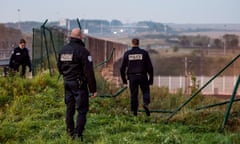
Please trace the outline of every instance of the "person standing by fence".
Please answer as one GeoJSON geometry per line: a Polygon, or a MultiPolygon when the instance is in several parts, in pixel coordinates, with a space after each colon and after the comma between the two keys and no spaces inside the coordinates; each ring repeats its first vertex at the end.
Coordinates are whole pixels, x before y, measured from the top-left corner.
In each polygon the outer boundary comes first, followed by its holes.
{"type": "Polygon", "coordinates": [[[96,81],[94,73],[92,58],[89,52],[85,47],[84,43],[82,42],[83,34],[79,28],[74,28],[71,33],[70,42],[61,49],[59,53],[58,61],[57,66],[58,64],[58,69],[61,75],[63,75],[64,81],[65,96],[66,112],[66,120],[67,132],[72,138],[79,137],[83,140],[82,134],[84,130],[87,118],[86,117],[87,113],[89,109],[89,91],[92,95],[92,97],[97,97],[96,86],[96,81]],[[74,122],[74,118],[75,108],[77,109],[78,113],[77,117],[76,126],[74,122]]]}
{"type": "Polygon", "coordinates": [[[29,50],[25,47],[26,45],[26,41],[24,39],[20,39],[19,46],[15,48],[12,52],[12,54],[10,58],[9,65],[10,69],[14,71],[14,72],[18,72],[19,70],[20,65],[21,67],[21,76],[24,77],[25,77],[26,70],[26,66],[30,67],[29,68],[29,72],[31,72],[32,71],[31,62],[29,54],[29,50]]]}
{"type": "Polygon", "coordinates": [[[131,110],[135,116],[137,116],[138,106],[139,104],[138,99],[138,95],[139,85],[142,92],[143,98],[143,108],[145,109],[147,117],[148,116],[150,116],[150,112],[148,106],[150,102],[150,89],[149,85],[153,85],[153,67],[148,52],[143,49],[139,48],[139,39],[133,37],[132,42],[132,49],[125,52],[123,57],[123,61],[121,66],[120,69],[121,77],[124,84],[127,84],[127,79],[128,77],[131,95],[131,110]],[[127,73],[127,78],[126,79],[126,75],[127,73]]]}

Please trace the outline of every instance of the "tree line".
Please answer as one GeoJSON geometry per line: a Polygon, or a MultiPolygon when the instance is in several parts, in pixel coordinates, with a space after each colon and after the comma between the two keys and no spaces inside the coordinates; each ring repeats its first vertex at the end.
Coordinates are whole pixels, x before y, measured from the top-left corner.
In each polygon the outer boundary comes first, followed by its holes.
{"type": "Polygon", "coordinates": [[[221,49],[225,47],[227,49],[235,49],[239,48],[239,36],[234,34],[224,34],[222,38],[218,38],[212,39],[210,37],[206,36],[199,36],[201,35],[193,36],[180,36],[179,38],[179,42],[180,46],[185,47],[189,47],[194,48],[192,47],[203,48],[216,48],[221,49]]]}

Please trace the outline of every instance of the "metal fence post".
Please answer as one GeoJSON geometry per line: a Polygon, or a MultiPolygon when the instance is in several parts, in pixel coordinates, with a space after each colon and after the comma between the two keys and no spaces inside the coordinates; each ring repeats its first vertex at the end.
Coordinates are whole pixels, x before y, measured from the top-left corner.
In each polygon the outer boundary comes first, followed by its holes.
{"type": "Polygon", "coordinates": [[[232,96],[229,103],[227,110],[225,114],[224,120],[222,124],[221,130],[219,131],[223,131],[229,117],[230,112],[234,99],[236,95],[237,90],[240,82],[240,76],[239,74],[238,79],[236,83],[233,91],[232,96]]]}

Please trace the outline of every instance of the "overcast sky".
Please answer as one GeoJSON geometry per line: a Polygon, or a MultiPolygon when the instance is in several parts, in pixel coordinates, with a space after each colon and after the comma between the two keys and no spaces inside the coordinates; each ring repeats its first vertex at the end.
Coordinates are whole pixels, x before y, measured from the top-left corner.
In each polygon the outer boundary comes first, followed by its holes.
{"type": "Polygon", "coordinates": [[[232,24],[240,24],[240,0],[1,0],[0,17],[0,23],[24,21],[38,21],[43,22],[47,19],[50,21],[57,21],[65,18],[74,19],[78,18],[81,19],[96,19],[109,20],[117,19],[125,23],[130,22],[135,22],[144,20],[165,23],[188,24],[215,24],[219,23],[232,24]]]}

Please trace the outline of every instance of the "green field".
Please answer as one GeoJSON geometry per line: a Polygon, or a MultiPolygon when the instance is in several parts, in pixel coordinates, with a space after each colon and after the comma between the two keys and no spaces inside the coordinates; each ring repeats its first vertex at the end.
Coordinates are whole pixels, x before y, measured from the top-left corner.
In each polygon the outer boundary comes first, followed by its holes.
{"type": "MultiPolygon", "coordinates": [[[[155,144],[206,144],[236,144],[240,141],[239,126],[239,103],[234,103],[229,120],[223,132],[219,132],[224,116],[226,109],[226,105],[199,111],[195,111],[196,107],[223,101],[223,100],[212,97],[211,98],[200,95],[194,99],[171,119],[166,121],[170,114],[154,112],[150,117],[146,117],[145,113],[139,112],[139,117],[134,117],[129,110],[129,91],[127,90],[115,98],[102,98],[98,97],[90,100],[90,110],[88,114],[88,119],[84,136],[84,141],[81,143],[92,144],[155,144]]],[[[1,77],[0,82],[0,143],[3,144],[55,144],[75,144],[79,143],[79,139],[72,140],[66,135],[65,128],[65,109],[63,92],[62,79],[58,80],[57,76],[51,78],[48,73],[36,76],[32,79],[23,79],[16,77],[1,77]]],[[[180,91],[176,94],[169,94],[167,88],[161,88],[151,87],[152,102],[149,107],[153,110],[172,110],[176,108],[188,98],[180,91]]],[[[98,88],[107,93],[101,86],[106,84],[98,78],[98,88]]]]}

